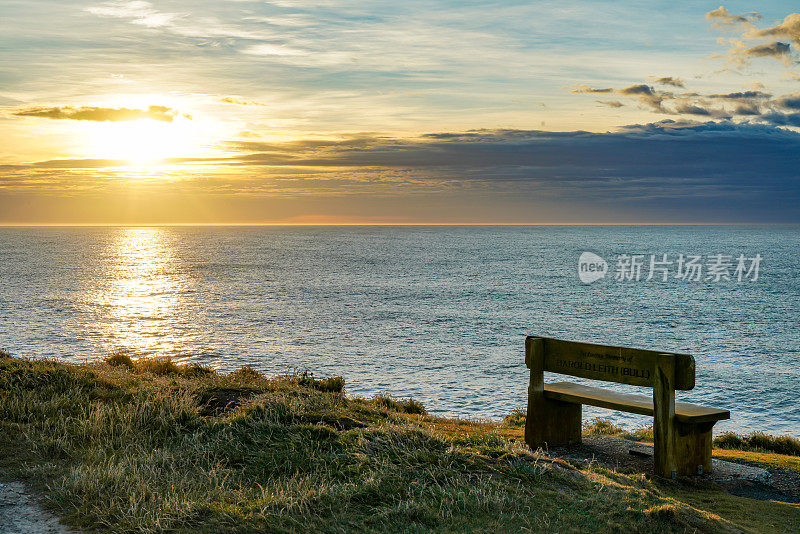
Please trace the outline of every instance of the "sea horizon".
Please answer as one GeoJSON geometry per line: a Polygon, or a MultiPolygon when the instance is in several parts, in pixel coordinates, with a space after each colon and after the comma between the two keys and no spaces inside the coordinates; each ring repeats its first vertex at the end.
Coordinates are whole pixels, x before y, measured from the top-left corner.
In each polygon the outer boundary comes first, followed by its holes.
{"type": "Polygon", "coordinates": [[[585,223],[534,222],[528,223],[478,222],[473,223],[445,222],[440,223],[430,222],[384,223],[373,222],[367,223],[252,223],[248,222],[238,223],[95,223],[42,223],[20,224],[12,223],[6,224],[0,223],[0,228],[15,228],[64,227],[68,228],[97,227],[258,227],[285,226],[294,227],[317,226],[321,227],[380,226],[517,226],[523,227],[528,226],[536,227],[559,226],[569,227],[574,226],[607,226],[611,227],[622,226],[636,227],[641,226],[745,226],[800,226],[800,222],[748,222],[607,222],[585,223]]]}

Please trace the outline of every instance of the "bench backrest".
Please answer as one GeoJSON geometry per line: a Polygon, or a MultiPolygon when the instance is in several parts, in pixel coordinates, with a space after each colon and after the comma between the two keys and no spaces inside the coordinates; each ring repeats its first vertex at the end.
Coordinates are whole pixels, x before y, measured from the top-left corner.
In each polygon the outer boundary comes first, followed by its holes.
{"type": "Polygon", "coordinates": [[[695,384],[695,362],[693,356],[686,354],[674,353],[561,340],[537,336],[527,336],[526,341],[526,365],[530,368],[537,362],[541,362],[542,370],[562,374],[586,378],[653,388],[657,361],[665,358],[672,359],[674,363],[674,377],[672,381],[676,390],[691,390],[695,384]]]}

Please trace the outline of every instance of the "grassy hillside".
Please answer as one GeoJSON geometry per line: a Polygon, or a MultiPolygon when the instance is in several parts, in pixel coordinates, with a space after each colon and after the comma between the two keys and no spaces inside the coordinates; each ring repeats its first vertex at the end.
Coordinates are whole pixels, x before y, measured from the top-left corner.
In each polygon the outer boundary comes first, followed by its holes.
{"type": "MultiPolygon", "coordinates": [[[[24,480],[42,492],[45,505],[74,527],[113,532],[307,532],[396,531],[400,532],[527,531],[590,532],[736,532],[751,528],[723,510],[735,499],[712,487],[692,489],[675,482],[653,482],[640,473],[618,473],[594,464],[574,465],[530,451],[520,440],[521,430],[512,416],[506,423],[481,423],[428,417],[419,402],[378,397],[371,399],[346,398],[341,377],[319,380],[305,373],[267,378],[247,367],[227,375],[199,366],[180,366],[164,360],[134,362],[122,354],[95,364],[66,365],[48,361],[19,359],[2,354],[0,360],[0,478],[24,480]]],[[[800,511],[796,507],[741,499],[733,507],[759,506],[781,518],[778,529],[800,531],[800,511]]]]}

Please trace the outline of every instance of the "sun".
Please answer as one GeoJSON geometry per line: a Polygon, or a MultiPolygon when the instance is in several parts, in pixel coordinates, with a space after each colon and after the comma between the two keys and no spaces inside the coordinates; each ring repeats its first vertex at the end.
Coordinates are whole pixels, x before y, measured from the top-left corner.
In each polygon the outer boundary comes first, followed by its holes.
{"type": "Polygon", "coordinates": [[[104,159],[121,160],[134,165],[146,165],[160,163],[171,158],[192,157],[202,152],[204,144],[198,132],[198,128],[190,119],[177,118],[171,122],[148,119],[101,123],[96,125],[91,135],[89,151],[91,156],[104,159]]]}

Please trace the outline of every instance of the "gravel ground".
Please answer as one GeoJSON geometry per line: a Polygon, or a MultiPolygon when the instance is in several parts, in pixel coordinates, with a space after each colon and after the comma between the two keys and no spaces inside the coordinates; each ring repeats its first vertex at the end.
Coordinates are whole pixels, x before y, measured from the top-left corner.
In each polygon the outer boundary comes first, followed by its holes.
{"type": "Polygon", "coordinates": [[[67,534],[71,531],[59,523],[58,518],[44,511],[39,505],[34,495],[27,491],[22,483],[18,482],[0,483],[0,534],[67,534]]]}

